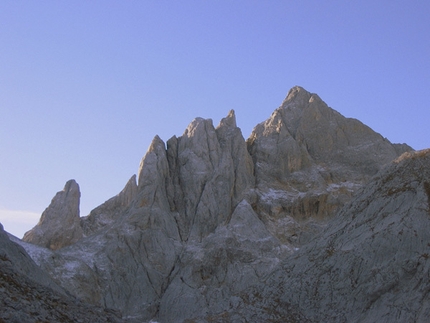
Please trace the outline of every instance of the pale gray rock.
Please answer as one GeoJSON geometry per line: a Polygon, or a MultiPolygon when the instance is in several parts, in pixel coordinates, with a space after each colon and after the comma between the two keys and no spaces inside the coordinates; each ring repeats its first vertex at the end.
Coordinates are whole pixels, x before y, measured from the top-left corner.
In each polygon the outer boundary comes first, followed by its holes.
{"type": "Polygon", "coordinates": [[[293,87],[282,104],[268,120],[256,126],[247,142],[249,151],[254,161],[258,196],[257,211],[272,233],[285,242],[301,245],[306,242],[324,227],[325,223],[351,198],[353,194],[385,165],[404,152],[413,149],[406,145],[395,145],[357,120],[346,118],[331,108],[316,95],[308,92],[300,87],[293,87]]]}
{"type": "Polygon", "coordinates": [[[158,136],[155,136],[147,152],[142,160],[139,168],[138,187],[138,195],[136,201],[134,201],[136,207],[140,208],[143,207],[160,207],[168,211],[170,210],[168,206],[169,205],[167,196],[166,183],[169,176],[169,168],[166,151],[165,144],[158,136]]]}
{"type": "MultiPolygon", "coordinates": [[[[42,285],[54,290],[58,293],[65,295],[65,291],[52,281],[52,279],[43,271],[39,268],[37,266],[33,260],[21,246],[11,240],[1,224],[0,225],[0,259],[3,265],[0,267],[9,266],[18,274],[26,277],[31,280],[39,282],[42,285]]],[[[11,236],[12,239],[18,239],[11,236]]]]}
{"type": "MultiPolygon", "coordinates": [[[[20,241],[18,238],[13,237],[9,238],[0,223],[0,322],[82,322],[86,321],[97,322],[122,322],[119,317],[120,313],[105,309],[101,307],[92,306],[73,297],[55,283],[47,273],[37,266],[23,248],[11,240],[20,241]]],[[[39,248],[44,249],[48,252],[52,252],[47,249],[26,243],[28,248],[39,248]]]]}
{"type": "Polygon", "coordinates": [[[109,225],[120,218],[130,205],[136,196],[137,192],[136,175],[133,175],[119,194],[111,198],[90,212],[88,216],[81,218],[80,224],[83,230],[84,234],[88,236],[109,225]]]}
{"type": "Polygon", "coordinates": [[[430,282],[428,278],[430,274],[430,234],[428,229],[430,222],[430,150],[413,153],[406,153],[374,177],[370,183],[363,188],[351,202],[344,206],[324,231],[312,241],[282,263],[264,283],[249,289],[243,294],[241,306],[238,311],[251,315],[272,315],[272,307],[264,308],[263,304],[275,304],[275,311],[278,321],[286,320],[291,313],[300,313],[309,322],[427,322],[430,314],[430,282]],[[252,304],[244,302],[257,293],[252,304]]]}
{"type": "Polygon", "coordinates": [[[370,179],[381,167],[398,156],[396,150],[389,141],[357,120],[344,117],[339,113],[332,109],[315,94],[310,93],[300,87],[293,87],[282,104],[272,115],[269,119],[255,128],[248,142],[252,157],[259,162],[256,172],[258,182],[266,180],[284,182],[289,181],[292,173],[308,168],[314,164],[319,164],[322,168],[319,173],[327,173],[327,179],[339,181],[344,179],[363,181],[363,175],[370,179]],[[325,163],[329,167],[330,173],[324,169],[325,163]]]}
{"type": "Polygon", "coordinates": [[[24,234],[23,240],[28,242],[54,250],[73,244],[83,237],[83,232],[80,223],[79,211],[80,195],[79,185],[74,180],[70,180],[66,184],[63,190],[57,193],[46,210],[42,214],[39,223],[32,229],[24,234]]]}
{"type": "Polygon", "coordinates": [[[196,118],[188,127],[180,138],[173,137],[167,143],[167,152],[170,178],[167,189],[170,208],[178,212],[178,224],[182,240],[187,241],[191,239],[200,240],[215,230],[218,225],[227,221],[231,215],[235,207],[249,192],[254,187],[253,165],[240,130],[236,125],[236,121],[233,109],[227,117],[220,122],[219,126],[215,129],[210,119],[196,118]]]}
{"type": "MultiPolygon", "coordinates": [[[[330,108],[316,95],[297,87],[292,89],[281,107],[265,122],[256,127],[246,143],[231,111],[215,129],[211,120],[198,118],[191,122],[182,136],[169,139],[166,144],[156,135],[140,164],[137,183],[133,176],[122,192],[91,212],[89,216],[79,220],[86,235],[69,246],[57,250],[21,243],[40,267],[50,274],[55,281],[73,295],[89,303],[122,311],[124,319],[133,322],[157,321],[162,322],[252,322],[279,321],[304,322],[335,317],[334,304],[346,315],[354,316],[340,303],[332,303],[329,297],[312,296],[308,280],[320,287],[318,277],[334,279],[325,256],[331,238],[342,235],[341,230],[353,220],[344,210],[330,224],[335,212],[344,205],[386,164],[403,152],[411,149],[406,145],[394,145],[356,120],[345,118],[330,108]],[[320,253],[321,272],[308,264],[307,253],[316,257],[320,253]],[[317,307],[322,306],[327,316],[318,313],[317,307]]],[[[338,297],[336,289],[322,284],[329,294],[338,297]]],[[[368,208],[363,214],[377,215],[368,208]]],[[[347,262],[348,258],[338,259],[347,262]]]]}
{"type": "MultiPolygon", "coordinates": [[[[66,289],[74,296],[89,303],[120,311],[124,314],[123,318],[132,322],[146,322],[157,313],[159,299],[168,284],[170,275],[175,265],[179,251],[180,243],[169,236],[168,227],[174,227],[174,217],[156,208],[151,209],[144,207],[139,209],[130,209],[123,217],[122,221],[117,221],[113,225],[85,238],[70,246],[54,251],[46,250],[34,250],[32,255],[41,268],[47,271],[56,282],[66,289]]],[[[26,249],[29,245],[23,245],[26,249]]]]}
{"type": "Polygon", "coordinates": [[[215,231],[204,238],[202,242],[196,242],[188,243],[181,256],[179,266],[180,270],[176,272],[172,281],[161,299],[157,320],[164,322],[183,322],[191,318],[209,318],[228,309],[234,309],[238,294],[261,281],[265,277],[279,264],[280,260],[293,253],[293,249],[281,244],[276,238],[271,235],[247,201],[243,200],[235,209],[228,224],[219,226],[215,231]]]}
{"type": "Polygon", "coordinates": [[[170,211],[166,193],[166,177],[168,173],[166,150],[163,141],[156,136],[141,162],[137,192],[127,208],[116,221],[91,235],[68,247],[56,251],[56,257],[40,258],[40,265],[53,275],[58,281],[74,295],[93,303],[119,310],[124,313],[124,319],[139,322],[146,322],[157,313],[159,300],[169,282],[169,277],[175,265],[181,247],[179,235],[174,213],[170,211]]]}
{"type": "MultiPolygon", "coordinates": [[[[254,188],[253,164],[240,130],[236,125],[235,115],[233,111],[214,128],[211,120],[195,119],[181,137],[170,139],[166,148],[164,142],[156,135],[140,165],[137,191],[131,201],[127,199],[120,217],[108,211],[103,219],[114,220],[100,229],[100,223],[96,223],[95,230],[87,230],[88,236],[68,247],[58,250],[53,254],[39,251],[37,257],[38,264],[52,275],[60,284],[74,295],[89,302],[120,310],[131,320],[144,321],[157,315],[161,298],[174,279],[176,273],[187,260],[180,260],[187,255],[188,243],[200,245],[202,240],[214,233],[219,225],[226,225],[231,220],[234,209],[243,199],[255,200],[254,188]]],[[[100,222],[100,215],[110,209],[103,205],[93,213],[93,218],[100,222]]],[[[114,209],[124,194],[120,193],[108,203],[114,209]]],[[[269,249],[274,245],[283,251],[276,239],[268,239],[269,249]]],[[[124,192],[133,190],[128,183],[124,192]]],[[[82,220],[88,225],[89,217],[82,220]]],[[[254,215],[254,221],[260,221],[258,217],[254,215]]],[[[253,212],[248,203],[247,209],[253,212]]],[[[239,249],[235,254],[242,254],[239,249]]],[[[218,248],[215,242],[213,248],[218,248]]]]}

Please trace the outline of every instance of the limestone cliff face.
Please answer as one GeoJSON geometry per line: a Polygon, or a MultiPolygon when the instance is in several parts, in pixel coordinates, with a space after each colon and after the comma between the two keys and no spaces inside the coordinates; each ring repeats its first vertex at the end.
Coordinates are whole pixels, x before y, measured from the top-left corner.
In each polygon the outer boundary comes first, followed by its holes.
{"type": "MultiPolygon", "coordinates": [[[[193,241],[185,245],[170,283],[160,301],[157,317],[161,322],[184,322],[188,319],[196,319],[196,321],[209,322],[213,321],[212,315],[229,310],[234,311],[240,300],[237,295],[261,281],[261,279],[271,273],[280,260],[293,252],[291,247],[281,244],[277,238],[272,236],[258,216],[247,201],[243,200],[235,209],[229,222],[220,226],[200,242],[193,241]]],[[[222,322],[230,322],[235,321],[234,317],[230,319],[216,320],[222,322]]],[[[255,320],[260,321],[256,316],[255,320]]]]}
{"type": "Polygon", "coordinates": [[[244,198],[248,190],[252,189],[254,185],[253,165],[240,130],[236,125],[234,111],[230,111],[229,115],[221,121],[218,127],[214,128],[211,119],[196,118],[187,128],[181,137],[172,137],[167,143],[167,150],[163,141],[159,137],[155,137],[147,153],[141,163],[139,172],[138,197],[136,207],[149,206],[158,207],[174,213],[182,242],[191,239],[200,240],[216,229],[219,224],[228,220],[237,204],[244,198]]]}
{"type": "MultiPolygon", "coordinates": [[[[138,182],[136,188],[129,182],[121,193],[93,211],[89,216],[82,219],[81,223],[87,236],[71,246],[56,251],[54,255],[39,253],[35,258],[38,263],[75,296],[90,302],[118,309],[140,321],[149,320],[159,312],[162,299],[170,285],[179,278],[179,273],[199,265],[189,261],[187,257],[194,259],[193,248],[206,248],[210,236],[220,229],[223,237],[213,239],[218,240],[221,245],[226,246],[227,233],[219,228],[228,225],[241,201],[252,211],[246,199],[252,203],[254,182],[253,164],[240,130],[236,125],[235,115],[232,110],[215,129],[211,120],[196,119],[190,124],[181,137],[172,137],[166,144],[156,135],[140,164],[138,182]]],[[[275,238],[268,238],[266,250],[274,246],[283,250],[275,238]]],[[[265,259],[280,254],[280,250],[266,254],[265,259]]],[[[255,213],[251,218],[264,228],[255,213]]],[[[218,244],[212,242],[211,246],[217,254],[218,244]]],[[[259,255],[262,251],[251,250],[259,255]]],[[[236,254],[245,253],[237,249],[236,254]]]]}
{"type": "Polygon", "coordinates": [[[427,322],[430,314],[429,282],[430,266],[430,233],[428,229],[430,222],[430,149],[413,153],[406,153],[376,175],[368,185],[359,191],[352,201],[343,207],[326,229],[316,238],[293,255],[285,259],[261,285],[255,286],[242,294],[243,304],[239,311],[249,316],[271,317],[277,321],[283,321],[299,313],[303,318],[299,321],[320,322],[427,322]],[[277,304],[275,311],[262,308],[261,303],[277,304]],[[256,291],[260,292],[251,303],[245,303],[256,291]]]}
{"type": "MultiPolygon", "coordinates": [[[[215,128],[211,119],[197,118],[191,122],[182,136],[170,138],[166,143],[156,135],[140,164],[137,181],[133,176],[123,191],[91,212],[89,216],[78,219],[78,239],[68,245],[43,241],[38,248],[21,242],[39,266],[72,295],[87,302],[121,311],[128,322],[183,322],[190,320],[205,322],[280,321],[331,321],[337,312],[352,318],[362,315],[364,301],[358,301],[358,310],[346,309],[348,297],[343,300],[337,290],[347,291],[345,285],[350,275],[366,286],[367,272],[373,272],[380,264],[382,281],[389,269],[383,258],[375,258],[363,278],[349,262],[362,267],[358,257],[370,257],[373,251],[384,253],[385,242],[368,243],[361,239],[373,234],[372,227],[366,226],[380,216],[379,212],[400,194],[394,187],[409,187],[410,174],[397,182],[382,181],[374,180],[367,186],[373,175],[395,178],[396,172],[409,172],[409,163],[400,161],[377,175],[379,171],[405,151],[412,150],[408,145],[394,145],[358,121],[346,118],[330,108],[316,95],[296,86],[289,93],[284,102],[267,121],[257,125],[249,139],[245,142],[232,110],[215,128]],[[369,201],[379,186],[390,194],[368,209],[364,195],[369,201]],[[366,252],[343,251],[340,241],[346,245],[350,236],[358,245],[362,244],[366,252]],[[345,279],[332,286],[324,282],[335,279],[334,274],[345,279]],[[328,316],[321,316],[316,309],[323,307],[328,316]],[[335,212],[349,204],[335,218],[335,212]],[[361,194],[352,203],[353,194],[361,194]],[[343,272],[331,273],[331,267],[343,272]],[[339,266],[330,259],[346,264],[339,266]]],[[[60,216],[44,216],[32,232],[48,227],[52,229],[51,235],[60,236],[65,229],[53,225],[60,216]]],[[[415,199],[401,199],[405,205],[386,209],[394,212],[421,205],[422,191],[415,199]]],[[[365,291],[358,289],[354,292],[357,300],[367,298],[365,291]]],[[[417,250],[412,248],[400,256],[410,260],[417,250]]],[[[59,209],[56,196],[48,209],[59,209]]],[[[402,160],[420,160],[412,155],[402,160]]],[[[425,188],[429,186],[423,182],[415,188],[425,188]]],[[[373,295],[385,294],[384,287],[373,295]]],[[[375,221],[373,230],[380,225],[375,221]]]]}
{"type": "Polygon", "coordinates": [[[282,104],[268,120],[256,126],[247,142],[249,151],[254,161],[258,196],[257,211],[267,224],[272,232],[280,239],[300,246],[319,231],[322,223],[329,218],[346,202],[350,199],[354,192],[364,184],[384,166],[405,151],[412,149],[406,145],[395,145],[357,120],[346,118],[326,105],[317,95],[308,92],[300,87],[293,87],[282,104]]]}
{"type": "Polygon", "coordinates": [[[167,154],[170,176],[167,191],[170,208],[178,213],[178,224],[182,240],[195,239],[200,240],[216,229],[219,224],[227,221],[231,215],[235,207],[245,196],[254,185],[253,166],[252,161],[247,151],[245,142],[240,130],[236,125],[235,113],[231,110],[227,117],[220,122],[219,126],[215,129],[210,119],[206,120],[199,118],[195,119],[188,127],[180,138],[173,137],[167,143],[167,154]]]}
{"type": "Polygon", "coordinates": [[[74,243],[78,241],[83,235],[82,229],[80,225],[79,207],[80,199],[80,193],[79,186],[74,180],[70,180],[66,184],[63,190],[57,193],[49,206],[43,213],[38,224],[24,235],[23,240],[38,245],[46,247],[50,249],[55,250],[74,243]]]}
{"type": "Polygon", "coordinates": [[[90,235],[107,226],[110,225],[125,212],[132,202],[137,193],[136,175],[133,175],[129,180],[121,192],[117,195],[108,200],[90,212],[90,215],[80,218],[80,225],[83,229],[84,235],[90,235]]]}

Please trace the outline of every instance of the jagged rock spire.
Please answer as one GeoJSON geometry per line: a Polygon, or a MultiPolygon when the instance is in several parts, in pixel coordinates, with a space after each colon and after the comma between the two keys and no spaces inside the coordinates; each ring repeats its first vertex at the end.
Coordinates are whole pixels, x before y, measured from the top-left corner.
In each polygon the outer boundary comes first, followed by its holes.
{"type": "MultiPolygon", "coordinates": [[[[73,295],[117,309],[136,322],[155,320],[170,322],[190,320],[201,321],[215,320],[224,321],[307,321],[328,298],[324,298],[307,312],[305,306],[319,296],[311,293],[327,287],[302,289],[311,278],[303,276],[302,280],[288,280],[293,276],[282,271],[280,263],[297,248],[301,248],[323,231],[339,209],[388,162],[410,147],[393,145],[359,121],[346,118],[329,108],[318,96],[296,86],[289,93],[280,108],[275,110],[270,118],[257,126],[246,143],[237,125],[233,109],[215,128],[211,119],[195,118],[180,137],[174,136],[165,143],[156,135],[142,161],[137,186],[134,181],[121,193],[84,220],[95,219],[96,229],[85,231],[88,235],[73,245],[55,252],[56,258],[52,258],[46,250],[37,255],[40,265],[51,273],[73,295]],[[281,304],[286,298],[293,307],[271,306],[266,304],[281,304]],[[270,302],[258,298],[264,292],[270,302]],[[298,300],[294,296],[309,293],[298,300]],[[286,294],[278,298],[283,290],[286,294]]],[[[316,248],[314,260],[332,252],[329,241],[344,235],[340,225],[337,231],[326,239],[323,246],[316,248]]],[[[301,261],[291,256],[287,262],[298,272],[312,264],[304,255],[301,261]]],[[[320,258],[324,272],[309,270],[316,279],[330,272],[332,263],[320,258]]],[[[341,248],[338,254],[344,264],[348,262],[341,248]]],[[[407,203],[408,191],[398,202],[407,203]]],[[[345,234],[342,241],[347,243],[352,236],[345,234]]],[[[336,271],[331,278],[323,281],[332,282],[337,277],[336,271]]],[[[429,196],[430,184],[422,184],[429,196]]],[[[358,208],[368,206],[365,202],[356,204],[358,208]]],[[[421,199],[418,207],[427,210],[421,199]]],[[[387,193],[403,195],[401,190],[387,193]]],[[[370,208],[369,213],[380,208],[370,208]]],[[[376,289],[372,295],[379,295],[376,289]]]]}
{"type": "Polygon", "coordinates": [[[79,208],[80,198],[80,191],[79,186],[75,180],[69,180],[65,185],[64,189],[56,194],[48,208],[42,214],[38,224],[24,235],[23,240],[28,242],[55,250],[72,244],[82,238],[83,234],[80,224],[79,208]]]}

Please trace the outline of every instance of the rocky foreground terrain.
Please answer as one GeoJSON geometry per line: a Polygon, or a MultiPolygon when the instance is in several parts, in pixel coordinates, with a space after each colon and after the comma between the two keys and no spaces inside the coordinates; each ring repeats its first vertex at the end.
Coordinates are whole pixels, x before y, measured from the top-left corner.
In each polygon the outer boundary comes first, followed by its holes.
{"type": "Polygon", "coordinates": [[[138,177],[132,176],[122,191],[84,217],[79,214],[80,186],[73,180],[67,182],[63,190],[57,193],[36,226],[20,240],[0,230],[0,322],[248,322],[428,322],[430,317],[430,150],[415,152],[407,145],[393,144],[357,120],[346,118],[326,105],[318,96],[294,86],[282,104],[268,119],[255,127],[250,137],[245,142],[232,110],[215,128],[211,119],[195,118],[180,137],[172,137],[165,143],[156,135],[141,162],[138,177]]]}

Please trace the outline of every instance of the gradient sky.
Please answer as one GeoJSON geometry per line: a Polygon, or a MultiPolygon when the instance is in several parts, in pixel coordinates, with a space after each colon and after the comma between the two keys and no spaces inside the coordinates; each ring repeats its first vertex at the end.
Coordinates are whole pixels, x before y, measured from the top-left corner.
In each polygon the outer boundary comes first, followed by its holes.
{"type": "Polygon", "coordinates": [[[267,119],[281,103],[292,86],[299,85],[318,95],[330,106],[345,116],[357,118],[394,143],[407,143],[416,149],[429,148],[430,95],[430,1],[288,1],[265,0],[193,1],[30,1],[2,0],[0,7],[0,220],[8,231],[20,237],[36,223],[56,192],[62,190],[67,180],[74,178],[81,187],[81,216],[118,193],[137,169],[155,134],[166,141],[173,135],[180,136],[194,117],[212,118],[215,126],[233,108],[236,112],[237,122],[246,140],[255,125],[267,119]]]}

